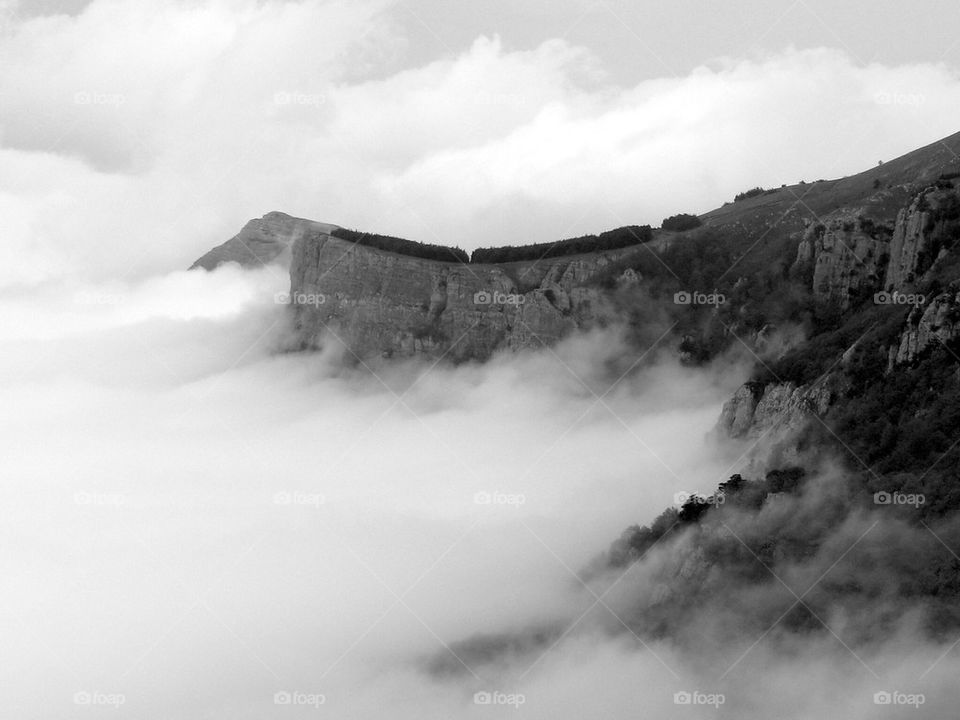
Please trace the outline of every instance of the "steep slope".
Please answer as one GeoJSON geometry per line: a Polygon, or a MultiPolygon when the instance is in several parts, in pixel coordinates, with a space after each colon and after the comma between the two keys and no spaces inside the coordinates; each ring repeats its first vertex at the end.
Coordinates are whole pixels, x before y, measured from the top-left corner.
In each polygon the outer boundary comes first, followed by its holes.
{"type": "Polygon", "coordinates": [[[330,232],[339,226],[293,217],[277,211],[268,213],[261,218],[248,221],[237,235],[198,258],[189,268],[212,270],[223,263],[234,262],[244,267],[259,267],[268,263],[289,261],[289,252],[295,240],[309,232],[330,232]]]}
{"type": "Polygon", "coordinates": [[[702,221],[714,226],[739,225],[748,229],[761,229],[768,232],[778,227],[780,232],[793,232],[802,229],[803,220],[813,221],[835,211],[858,206],[868,218],[888,217],[906,204],[916,191],[936,181],[941,175],[960,171],[960,132],[862,172],[840,179],[805,182],[768,190],[765,194],[726,204],[701,216],[702,221]]]}

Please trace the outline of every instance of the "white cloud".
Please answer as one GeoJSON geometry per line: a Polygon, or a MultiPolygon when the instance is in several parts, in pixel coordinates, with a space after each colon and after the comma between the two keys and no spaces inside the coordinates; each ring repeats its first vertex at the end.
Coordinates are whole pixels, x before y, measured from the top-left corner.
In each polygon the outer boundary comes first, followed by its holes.
{"type": "Polygon", "coordinates": [[[569,615],[581,600],[567,569],[530,531],[571,567],[580,568],[636,517],[670,503],[678,484],[668,467],[709,487],[720,466],[690,444],[711,426],[722,390],[692,375],[683,379],[682,411],[659,391],[683,377],[668,367],[622,382],[599,407],[562,363],[596,384],[605,355],[623,351],[617,342],[575,339],[552,354],[507,357],[483,367],[437,368],[411,386],[424,367],[379,367],[378,377],[403,397],[403,404],[370,374],[343,371],[315,355],[274,355],[285,331],[283,308],[273,303],[273,293],[286,286],[270,269],[246,273],[227,265],[210,274],[178,272],[134,282],[5,293],[0,314],[18,320],[0,341],[0,372],[6,409],[0,427],[5,446],[4,487],[8,520],[0,531],[4,576],[18,580],[5,591],[5,607],[19,622],[6,628],[0,665],[26,667],[17,684],[3,688],[3,705],[21,704],[21,718],[42,717],[57,705],[65,718],[82,712],[69,701],[76,690],[123,694],[138,717],[162,717],[178,705],[202,715],[237,703],[255,716],[271,710],[273,693],[289,688],[327,693],[332,707],[362,708],[368,691],[379,702],[414,691],[449,713],[461,712],[465,687],[436,685],[417,670],[417,663],[450,643],[479,631],[498,632],[569,615]],[[476,502],[477,493],[524,497],[522,503],[476,502]],[[401,605],[382,617],[396,598],[420,579],[401,605]],[[346,652],[335,673],[319,676],[346,652]],[[77,292],[102,302],[76,303],[77,292]]]}
{"type": "Polygon", "coordinates": [[[0,199],[4,244],[0,283],[34,283],[71,274],[96,280],[180,268],[239,229],[245,220],[272,210],[464,247],[552,239],[629,223],[657,223],[667,213],[710,209],[745,187],[850,173],[949,133],[960,90],[955,75],[944,66],[860,67],[839,50],[790,51],[755,59],[720,60],[682,77],[616,87],[588,50],[557,39],[526,50],[507,48],[496,38],[480,38],[457,53],[413,68],[402,66],[404,42],[383,3],[175,2],[142,5],[98,0],[76,16],[45,16],[22,21],[0,45],[0,199]],[[911,102],[884,102],[883,97],[915,99],[911,102]]]}

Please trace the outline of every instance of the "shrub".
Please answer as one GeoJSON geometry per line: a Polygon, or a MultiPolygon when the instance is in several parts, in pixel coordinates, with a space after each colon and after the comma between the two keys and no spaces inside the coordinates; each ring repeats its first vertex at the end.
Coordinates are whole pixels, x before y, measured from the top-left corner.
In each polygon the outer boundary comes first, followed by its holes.
{"type": "Polygon", "coordinates": [[[661,228],[666,231],[680,232],[697,228],[701,226],[702,222],[696,215],[681,213],[664,219],[662,223],[661,228]]]}
{"type": "Polygon", "coordinates": [[[336,237],[357,244],[409,256],[432,260],[446,262],[469,263],[469,256],[460,248],[422,243],[395,237],[362,232],[343,228],[338,228],[330,234],[336,237]]]}
{"type": "Polygon", "coordinates": [[[542,243],[520,246],[506,246],[494,248],[479,248],[472,253],[471,263],[498,263],[537,260],[544,258],[559,257],[576,254],[616,249],[648,242],[652,237],[652,229],[648,226],[627,226],[595,235],[590,235],[558,241],[553,243],[542,243]]]}
{"type": "Polygon", "coordinates": [[[766,192],[764,188],[758,186],[748,190],[740,193],[735,196],[734,202],[737,202],[764,194],[766,192]]]}

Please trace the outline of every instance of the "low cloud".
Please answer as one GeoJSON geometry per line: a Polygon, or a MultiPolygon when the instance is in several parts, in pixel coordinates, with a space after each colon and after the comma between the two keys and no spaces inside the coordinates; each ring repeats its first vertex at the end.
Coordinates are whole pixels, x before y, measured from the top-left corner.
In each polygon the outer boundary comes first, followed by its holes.
{"type": "Polygon", "coordinates": [[[455,714],[468,687],[433,686],[422,660],[475,633],[512,632],[549,618],[565,620],[581,601],[571,569],[582,568],[622,526],[670,502],[681,476],[707,488],[723,470],[701,445],[725,388],[661,364],[615,382],[598,346],[618,355],[627,351],[615,338],[573,338],[555,350],[503,356],[484,366],[428,367],[417,364],[346,370],[317,354],[278,354],[286,331],[286,308],[272,301],[284,281],[268,269],[245,272],[227,265],[213,273],[178,273],[125,285],[83,286],[86,297],[119,300],[74,306],[74,294],[6,296],[3,315],[18,317],[29,297],[35,322],[2,341],[5,412],[2,433],[11,451],[4,473],[9,522],[3,527],[5,575],[18,580],[6,595],[12,618],[2,662],[31,669],[4,693],[28,717],[41,717],[53,703],[72,717],[72,692],[125,695],[124,710],[149,718],[185,702],[199,714],[232,703],[271,712],[274,692],[322,693],[352,708],[367,691],[382,698],[419,688],[455,714]],[[40,692],[46,682],[63,697],[40,692]],[[150,678],[165,676],[162,691],[150,678]]]}

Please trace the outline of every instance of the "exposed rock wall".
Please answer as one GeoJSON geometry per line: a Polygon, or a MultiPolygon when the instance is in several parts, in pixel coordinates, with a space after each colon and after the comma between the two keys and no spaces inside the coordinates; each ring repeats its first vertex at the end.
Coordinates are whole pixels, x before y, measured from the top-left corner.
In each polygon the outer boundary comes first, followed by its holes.
{"type": "Polygon", "coordinates": [[[762,386],[757,383],[748,383],[740,387],[731,399],[723,405],[717,428],[725,436],[744,439],[753,439],[768,434],[777,436],[800,428],[815,414],[820,416],[826,413],[837,394],[837,376],[828,374],[813,383],[799,386],[791,382],[769,384],[762,386]]]}
{"type": "Polygon", "coordinates": [[[907,317],[906,326],[900,338],[899,345],[890,348],[889,366],[891,371],[895,366],[914,362],[923,352],[932,346],[950,341],[960,336],[960,292],[945,292],[932,299],[925,307],[921,306],[915,307],[907,317]]]}
{"type": "Polygon", "coordinates": [[[800,269],[812,267],[812,290],[818,299],[835,303],[842,308],[848,307],[852,295],[861,290],[909,291],[952,242],[949,224],[956,221],[960,203],[955,188],[931,186],[918,193],[909,204],[898,211],[892,230],[879,234],[876,227],[857,213],[847,211],[808,226],[799,242],[794,267],[800,269]]]}
{"type": "Polygon", "coordinates": [[[535,262],[495,264],[459,264],[420,259],[353,244],[323,232],[307,232],[295,240],[290,271],[294,326],[299,347],[318,347],[325,337],[339,340],[358,358],[425,355],[460,360],[484,360],[500,348],[519,349],[550,344],[575,328],[589,325],[600,311],[601,295],[597,290],[584,284],[613,260],[636,251],[637,247],[535,262]]]}
{"type": "Polygon", "coordinates": [[[922,208],[926,193],[922,193],[907,207],[899,210],[890,247],[890,255],[883,286],[890,290],[899,290],[914,282],[919,258],[928,241],[925,229],[930,219],[930,212],[922,208]]]}
{"type": "Polygon", "coordinates": [[[886,243],[870,236],[863,228],[859,220],[841,217],[827,220],[825,224],[811,224],[805,232],[798,247],[796,265],[801,266],[813,262],[813,292],[818,299],[832,302],[843,308],[848,307],[851,297],[863,288],[875,289],[883,272],[882,264],[885,259],[886,243]]]}
{"type": "Polygon", "coordinates": [[[960,202],[955,188],[934,186],[926,189],[917,195],[908,207],[900,209],[890,244],[890,257],[884,282],[885,288],[889,290],[910,289],[952,243],[953,239],[948,227],[956,221],[960,210],[960,202]]]}

